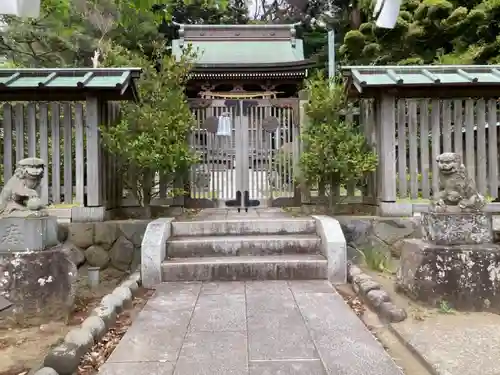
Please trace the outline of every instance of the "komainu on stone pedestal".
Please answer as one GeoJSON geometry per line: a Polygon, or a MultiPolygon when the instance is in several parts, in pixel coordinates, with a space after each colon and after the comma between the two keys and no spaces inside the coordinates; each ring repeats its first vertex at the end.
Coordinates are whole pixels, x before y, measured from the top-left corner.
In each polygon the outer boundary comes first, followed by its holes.
{"type": "Polygon", "coordinates": [[[403,240],[400,263],[396,276],[396,285],[398,289],[414,299],[437,306],[441,301],[445,301],[455,308],[465,310],[480,310],[492,308],[500,312],[500,246],[493,244],[492,218],[490,214],[483,212],[486,201],[476,188],[473,179],[469,177],[458,154],[444,153],[437,157],[439,172],[439,191],[435,194],[427,212],[421,214],[422,239],[403,240]]]}
{"type": "Polygon", "coordinates": [[[44,210],[45,206],[42,202],[38,191],[44,174],[45,167],[42,159],[31,157],[19,161],[13,176],[8,180],[0,194],[0,251],[17,251],[21,252],[32,251],[40,251],[58,244],[57,235],[57,218],[48,216],[48,213],[44,210]]]}
{"type": "Polygon", "coordinates": [[[0,217],[4,217],[19,216],[23,217],[32,216],[47,216],[47,214],[40,211],[46,206],[41,202],[38,190],[44,175],[45,163],[42,159],[31,157],[19,161],[13,176],[8,180],[0,194],[0,217]]]}
{"type": "Polygon", "coordinates": [[[480,212],[484,207],[486,202],[483,196],[477,192],[474,179],[469,176],[465,167],[462,163],[461,156],[456,153],[443,153],[436,158],[439,171],[439,191],[435,193],[430,207],[430,211],[437,212],[480,212]]]}

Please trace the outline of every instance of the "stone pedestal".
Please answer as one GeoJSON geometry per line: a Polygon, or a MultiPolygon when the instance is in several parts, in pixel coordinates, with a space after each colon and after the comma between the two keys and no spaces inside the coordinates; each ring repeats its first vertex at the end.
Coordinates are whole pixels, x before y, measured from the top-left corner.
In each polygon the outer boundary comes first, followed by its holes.
{"type": "Polygon", "coordinates": [[[478,244],[493,243],[492,217],[491,214],[482,212],[478,213],[439,213],[430,212],[421,214],[422,226],[422,239],[438,245],[455,245],[478,244]]]}
{"type": "Polygon", "coordinates": [[[8,309],[6,314],[0,314],[0,327],[13,322],[35,325],[54,320],[65,318],[73,306],[76,288],[77,270],[75,265],[59,245],[55,247],[36,252],[17,252],[9,251],[0,253],[0,295],[15,305],[8,309]]]}
{"type": "Polygon", "coordinates": [[[0,252],[5,252],[12,251],[16,252],[31,251],[41,251],[58,244],[58,233],[57,218],[50,216],[43,216],[41,217],[8,217],[0,219],[0,252]]]}
{"type": "Polygon", "coordinates": [[[399,268],[397,272],[396,281],[397,288],[413,299],[437,306],[442,301],[448,302],[453,308],[461,310],[482,310],[489,309],[500,310],[500,246],[493,244],[440,245],[417,239],[404,240],[399,268]]]}

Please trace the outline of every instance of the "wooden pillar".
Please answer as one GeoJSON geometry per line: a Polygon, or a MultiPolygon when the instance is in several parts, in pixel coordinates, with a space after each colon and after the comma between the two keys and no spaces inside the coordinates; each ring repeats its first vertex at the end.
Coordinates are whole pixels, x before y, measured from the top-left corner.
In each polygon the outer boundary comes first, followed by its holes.
{"type": "Polygon", "coordinates": [[[378,187],[379,202],[396,202],[397,197],[396,182],[396,166],[395,143],[395,97],[390,95],[383,95],[376,100],[376,116],[378,154],[379,162],[377,177],[378,187]]]}
{"type": "MultiPolygon", "coordinates": [[[[308,125],[308,117],[306,113],[305,108],[309,100],[309,92],[305,90],[301,90],[299,93],[299,106],[298,110],[299,114],[299,130],[300,136],[304,130],[308,125]]],[[[294,201],[299,205],[303,203],[310,204],[311,202],[311,197],[309,189],[306,185],[306,182],[303,178],[303,176],[299,176],[299,186],[295,186],[295,195],[299,195],[294,197],[294,201]]],[[[298,156],[299,160],[304,150],[304,145],[302,140],[300,140],[298,152],[298,156]]]]}
{"type": "MultiPolygon", "coordinates": [[[[109,186],[110,171],[108,167],[109,159],[107,151],[105,150],[100,137],[100,132],[99,135],[99,140],[100,162],[99,167],[100,171],[101,183],[100,189],[101,188],[102,205],[109,209],[111,206],[110,195],[108,190],[109,186]]],[[[97,126],[102,126],[109,127],[109,120],[108,103],[105,101],[99,101],[100,117],[100,121],[97,126]]]]}
{"type": "MultiPolygon", "coordinates": [[[[374,105],[373,101],[366,99],[362,99],[360,102],[360,121],[366,141],[372,150],[377,154],[378,147],[377,143],[376,120],[374,105]]],[[[377,172],[375,171],[367,175],[367,184],[366,188],[363,192],[363,203],[370,204],[376,204],[377,200],[377,172]]]]}
{"type": "Polygon", "coordinates": [[[86,163],[87,185],[87,199],[86,206],[91,207],[98,207],[103,205],[102,188],[101,163],[101,150],[99,126],[101,122],[101,113],[99,100],[94,97],[88,97],[86,101],[86,153],[87,159],[86,163]]]}

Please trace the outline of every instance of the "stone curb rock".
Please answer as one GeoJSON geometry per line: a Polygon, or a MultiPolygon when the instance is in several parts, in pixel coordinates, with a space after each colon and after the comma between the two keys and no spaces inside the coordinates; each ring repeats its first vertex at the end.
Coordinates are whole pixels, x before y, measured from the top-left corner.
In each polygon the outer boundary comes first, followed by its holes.
{"type": "Polygon", "coordinates": [[[81,358],[78,354],[78,347],[74,344],[63,343],[63,344],[57,346],[48,352],[44,360],[44,366],[52,368],[60,375],[72,375],[77,369],[79,365],[81,358]]]}
{"type": "Polygon", "coordinates": [[[59,375],[53,368],[47,367],[43,367],[34,373],[34,375],[59,375]]]}
{"type": "Polygon", "coordinates": [[[75,328],[68,332],[64,339],[63,343],[51,349],[44,359],[43,368],[37,371],[34,375],[73,375],[76,371],[84,354],[92,347],[94,343],[99,341],[115,323],[118,315],[125,308],[131,307],[134,293],[138,290],[141,282],[140,273],[134,272],[111,293],[103,297],[99,306],[92,310],[89,317],[84,320],[79,328],[75,328]]]}
{"type": "Polygon", "coordinates": [[[362,272],[360,268],[348,262],[348,280],[352,285],[353,290],[359,295],[382,317],[393,323],[401,322],[406,319],[407,315],[405,310],[396,306],[392,301],[388,293],[381,288],[383,287],[368,275],[362,272]]]}
{"type": "Polygon", "coordinates": [[[103,306],[108,306],[118,314],[119,314],[123,311],[123,307],[124,301],[119,297],[113,294],[106,294],[102,299],[100,305],[103,306]]]}
{"type": "Polygon", "coordinates": [[[103,305],[102,304],[92,310],[90,314],[90,316],[96,316],[102,319],[105,324],[107,330],[116,323],[117,314],[116,312],[111,306],[103,305]]]}
{"type": "Polygon", "coordinates": [[[91,348],[94,343],[94,339],[90,331],[84,328],[74,328],[67,333],[63,341],[67,344],[73,344],[77,346],[77,353],[80,358],[91,348]]]}
{"type": "Polygon", "coordinates": [[[127,280],[131,280],[137,282],[138,285],[141,286],[142,286],[142,283],[140,270],[141,269],[137,270],[130,275],[127,280]]]}
{"type": "Polygon", "coordinates": [[[126,280],[120,284],[120,287],[122,287],[126,288],[130,290],[133,296],[134,296],[137,294],[139,287],[138,283],[137,282],[133,280],[128,279],[126,280]]]}
{"type": "Polygon", "coordinates": [[[128,309],[132,307],[132,302],[133,298],[132,293],[130,289],[122,286],[119,286],[113,290],[112,295],[123,301],[122,305],[124,309],[128,309]]]}
{"type": "Polygon", "coordinates": [[[105,335],[106,331],[106,325],[103,320],[103,319],[98,316],[90,316],[84,320],[81,325],[81,328],[88,330],[92,335],[94,339],[96,342],[98,341],[105,335]]]}

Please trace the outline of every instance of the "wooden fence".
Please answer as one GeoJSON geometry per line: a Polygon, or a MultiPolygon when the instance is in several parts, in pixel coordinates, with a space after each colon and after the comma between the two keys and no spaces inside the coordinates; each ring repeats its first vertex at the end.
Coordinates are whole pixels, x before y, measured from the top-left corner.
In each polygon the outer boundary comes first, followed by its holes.
{"type": "MultiPolygon", "coordinates": [[[[455,152],[460,154],[470,176],[474,178],[481,194],[493,199],[499,197],[499,157],[498,153],[500,137],[499,132],[500,126],[499,106],[496,99],[448,99],[397,99],[394,107],[396,126],[393,147],[397,174],[393,176],[396,181],[398,199],[429,199],[438,188],[438,173],[436,156],[444,152],[455,152]]],[[[380,141],[376,127],[374,105],[374,100],[362,100],[360,122],[370,143],[375,147],[380,141]]]]}
{"type": "MultiPolygon", "coordinates": [[[[118,106],[114,103],[92,106],[88,102],[32,102],[6,103],[0,106],[1,141],[0,148],[3,171],[1,185],[12,176],[16,161],[29,156],[38,156],[45,160],[48,166],[41,188],[42,199],[49,204],[70,204],[78,206],[101,206],[108,208],[138,204],[124,188],[123,177],[118,169],[118,161],[99,144],[98,128],[87,124],[97,122],[97,118],[102,119],[105,124],[113,124],[119,116],[118,106]]],[[[499,197],[499,173],[500,109],[496,100],[470,99],[424,99],[397,99],[393,109],[397,127],[392,141],[384,152],[393,152],[396,173],[392,177],[396,183],[397,199],[428,199],[438,187],[436,155],[449,151],[460,153],[468,171],[475,179],[479,191],[486,196],[494,199],[499,197]]],[[[380,152],[380,133],[375,120],[374,101],[363,99],[359,107],[346,113],[346,117],[360,124],[369,142],[380,152]]],[[[376,201],[378,192],[376,180],[381,174],[374,174],[367,185],[341,188],[340,195],[348,197],[347,201],[362,201],[366,198],[376,201]]],[[[168,204],[172,202],[165,177],[157,174],[154,191],[158,193],[153,204],[168,204]]]]}
{"type": "Polygon", "coordinates": [[[36,102],[23,103],[4,103],[0,108],[3,141],[0,147],[3,163],[2,186],[13,174],[16,162],[27,157],[36,156],[45,160],[47,168],[41,187],[41,197],[45,204],[69,204],[79,206],[104,206],[108,208],[118,207],[121,199],[121,188],[120,177],[116,168],[118,162],[98,143],[99,133],[96,125],[98,117],[105,124],[112,124],[118,116],[118,106],[114,103],[106,103],[98,107],[82,102],[36,102]]]}

